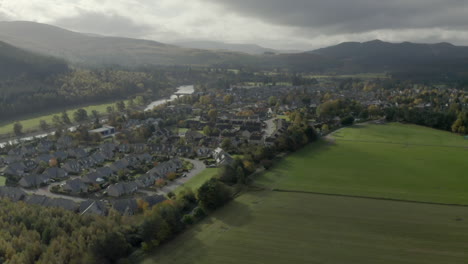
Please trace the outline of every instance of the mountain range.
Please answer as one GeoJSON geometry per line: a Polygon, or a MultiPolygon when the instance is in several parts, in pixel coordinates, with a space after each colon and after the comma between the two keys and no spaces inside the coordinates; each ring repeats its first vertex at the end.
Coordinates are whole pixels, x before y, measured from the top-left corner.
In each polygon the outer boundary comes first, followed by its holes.
{"type": "Polygon", "coordinates": [[[248,67],[260,69],[282,68],[292,71],[303,71],[345,73],[380,72],[419,72],[443,74],[461,73],[465,75],[468,71],[468,47],[456,46],[448,43],[428,44],[420,44],[407,42],[399,43],[391,43],[378,40],[360,43],[356,42],[346,42],[333,46],[306,52],[292,53],[284,53],[254,45],[230,44],[203,41],[169,44],[148,40],[93,35],[75,32],[49,25],[30,22],[0,22],[0,40],[9,44],[32,52],[64,59],[72,64],[98,67],[109,66],[137,67],[144,65],[179,65],[233,67],[248,67]]]}

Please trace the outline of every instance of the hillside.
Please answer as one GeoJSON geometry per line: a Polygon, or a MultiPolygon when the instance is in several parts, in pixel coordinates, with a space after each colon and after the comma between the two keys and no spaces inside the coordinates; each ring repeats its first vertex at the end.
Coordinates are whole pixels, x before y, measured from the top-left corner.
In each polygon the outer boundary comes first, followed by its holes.
{"type": "Polygon", "coordinates": [[[308,53],[320,55],[332,59],[339,60],[341,65],[341,69],[346,71],[405,71],[422,70],[431,71],[435,70],[444,71],[450,69],[458,71],[466,71],[468,68],[468,47],[456,46],[448,43],[428,44],[420,44],[407,42],[399,43],[390,43],[377,40],[362,43],[354,42],[346,42],[341,44],[312,51],[308,53]]]}
{"type": "Polygon", "coordinates": [[[68,70],[67,64],[62,60],[50,57],[40,55],[20,49],[6,43],[0,41],[0,83],[9,80],[13,79],[17,80],[21,78],[25,80],[30,79],[42,79],[51,75],[64,72],[68,70]]]}
{"type": "Polygon", "coordinates": [[[183,48],[154,41],[115,37],[108,37],[85,34],[69,31],[64,29],[49,25],[30,22],[0,22],[0,40],[25,49],[44,54],[61,57],[73,63],[92,65],[114,65],[133,66],[150,64],[159,65],[177,65],[184,64],[196,65],[201,64],[206,65],[231,61],[235,62],[244,59],[250,59],[246,55],[230,52],[217,52],[183,48]]]}

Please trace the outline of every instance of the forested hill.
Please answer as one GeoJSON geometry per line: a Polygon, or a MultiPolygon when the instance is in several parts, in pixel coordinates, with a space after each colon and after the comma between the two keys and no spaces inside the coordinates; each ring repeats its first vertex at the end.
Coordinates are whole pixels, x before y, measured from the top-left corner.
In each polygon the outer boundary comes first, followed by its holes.
{"type": "Polygon", "coordinates": [[[15,79],[34,79],[34,80],[46,78],[50,76],[68,71],[68,66],[66,62],[60,59],[40,55],[20,49],[6,43],[0,41],[0,81],[15,79]]]}
{"type": "Polygon", "coordinates": [[[407,42],[399,43],[390,43],[377,40],[362,43],[356,42],[346,42],[341,44],[312,51],[310,53],[319,55],[340,61],[341,69],[345,70],[364,71],[420,71],[439,71],[441,72],[454,70],[458,72],[463,72],[468,70],[468,47],[456,46],[448,43],[428,44],[420,44],[407,42]]]}
{"type": "Polygon", "coordinates": [[[240,60],[249,59],[254,60],[246,54],[224,51],[210,51],[204,50],[183,48],[154,41],[147,40],[113,37],[107,37],[74,32],[57,27],[49,25],[30,22],[0,22],[0,39],[15,46],[36,52],[63,58],[73,63],[90,66],[102,66],[117,65],[124,66],[159,65],[207,65],[240,60]]]}

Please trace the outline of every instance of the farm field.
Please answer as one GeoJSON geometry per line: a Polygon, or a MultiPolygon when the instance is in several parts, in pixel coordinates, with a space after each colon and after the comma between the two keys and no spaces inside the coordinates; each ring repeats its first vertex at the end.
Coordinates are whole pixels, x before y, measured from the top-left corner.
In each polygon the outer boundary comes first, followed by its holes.
{"type": "Polygon", "coordinates": [[[434,205],[308,194],[262,191],[246,193],[158,250],[155,255],[142,262],[144,264],[174,264],[197,263],[203,264],[220,263],[226,264],[295,263],[338,263],[360,263],[379,264],[410,263],[414,264],[449,263],[466,263],[468,240],[468,209],[461,207],[434,205]]]}
{"type": "MultiPolygon", "coordinates": [[[[54,115],[59,115],[62,113],[61,112],[56,112],[38,116],[33,116],[29,118],[18,120],[23,126],[23,131],[28,131],[36,129],[39,129],[39,124],[40,120],[44,120],[50,125],[52,125],[52,119],[54,115]]],[[[106,108],[109,106],[115,106],[115,102],[109,103],[94,105],[83,107],[79,107],[68,110],[67,109],[67,113],[73,121],[73,113],[77,110],[81,108],[85,109],[88,113],[89,116],[93,110],[95,110],[102,114],[102,113],[106,113],[106,108]]],[[[9,122],[7,123],[0,123],[0,134],[13,134],[13,126],[15,122],[9,122]]]]}
{"type": "Polygon", "coordinates": [[[468,141],[459,136],[450,133],[412,125],[390,124],[388,125],[360,125],[340,130],[333,135],[332,143],[326,142],[312,144],[282,160],[276,167],[259,177],[257,182],[269,188],[326,193],[377,197],[443,203],[468,204],[468,193],[466,187],[468,183],[467,173],[468,169],[468,141]]]}
{"type": "Polygon", "coordinates": [[[280,161],[278,165],[258,178],[255,184],[265,186],[265,190],[246,192],[170,242],[142,262],[143,264],[164,263],[228,263],[279,263],[367,263],[371,264],[418,263],[465,263],[468,258],[468,211],[466,206],[445,205],[340,196],[339,194],[393,198],[427,202],[468,204],[466,170],[467,141],[453,134],[421,127],[398,124],[382,125],[360,125],[336,131],[331,143],[323,142],[312,144],[280,161]],[[271,190],[275,188],[294,191],[288,192],[271,190]],[[309,192],[322,192],[330,195],[315,194],[309,192]]]}

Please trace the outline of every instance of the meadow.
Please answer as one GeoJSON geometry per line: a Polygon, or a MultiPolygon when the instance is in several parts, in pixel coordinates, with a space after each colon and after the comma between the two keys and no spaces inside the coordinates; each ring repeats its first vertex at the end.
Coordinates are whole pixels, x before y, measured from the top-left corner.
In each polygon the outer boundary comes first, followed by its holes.
{"type": "Polygon", "coordinates": [[[276,167],[259,177],[257,183],[270,188],[324,193],[354,195],[419,201],[454,204],[468,204],[468,193],[466,187],[468,183],[468,141],[457,135],[442,131],[411,125],[389,124],[387,125],[359,125],[340,130],[334,134],[329,142],[321,142],[317,144],[312,144],[282,160],[276,167]]]}
{"type": "MultiPolygon", "coordinates": [[[[31,115],[30,117],[21,119],[11,122],[0,123],[0,135],[9,134],[13,134],[13,129],[14,123],[19,122],[23,125],[23,132],[26,132],[34,130],[39,130],[40,120],[44,120],[50,125],[52,125],[52,120],[54,115],[58,115],[60,116],[62,112],[58,111],[59,112],[54,112],[45,114],[41,114],[31,115]]],[[[81,108],[85,109],[88,113],[89,116],[93,110],[95,110],[102,114],[105,113],[108,106],[115,106],[116,101],[111,103],[107,103],[103,104],[92,105],[70,109],[66,111],[69,117],[73,120],[73,113],[77,110],[81,108]]]]}
{"type": "Polygon", "coordinates": [[[228,204],[162,247],[150,257],[144,260],[142,264],[163,263],[201,263],[205,264],[218,263],[279,263],[370,263],[374,264],[413,263],[465,263],[468,258],[468,211],[466,206],[459,206],[339,196],[339,194],[412,200],[426,202],[468,204],[468,182],[466,178],[468,142],[461,137],[445,132],[417,126],[397,124],[382,125],[360,125],[339,130],[327,141],[312,144],[278,162],[276,166],[255,179],[255,185],[265,187],[244,193],[228,204]],[[311,192],[322,192],[328,194],[316,194],[311,192]]]}

